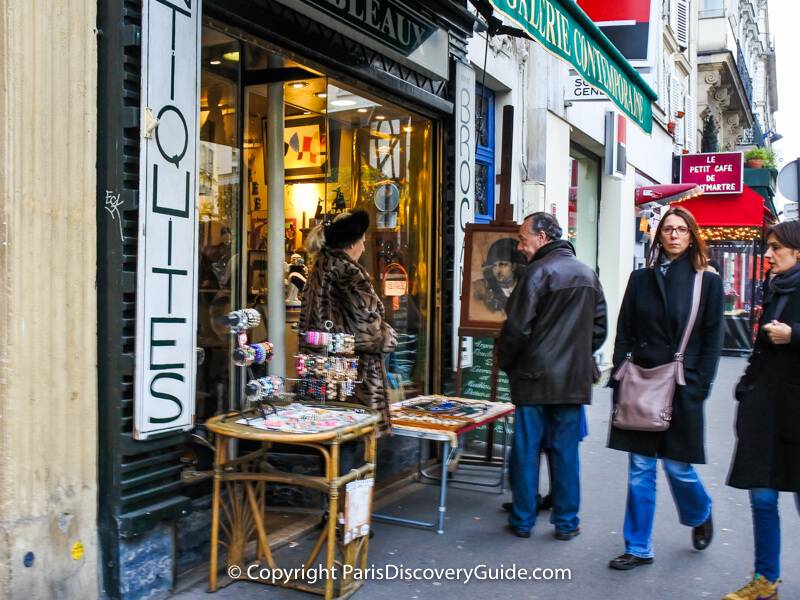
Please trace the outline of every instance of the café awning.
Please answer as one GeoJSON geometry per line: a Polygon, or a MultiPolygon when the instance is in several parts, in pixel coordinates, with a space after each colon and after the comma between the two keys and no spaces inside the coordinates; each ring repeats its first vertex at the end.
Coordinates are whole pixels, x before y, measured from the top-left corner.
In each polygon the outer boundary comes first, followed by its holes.
{"type": "Polygon", "coordinates": [[[703,192],[701,187],[695,184],[666,184],[662,185],[642,186],[636,188],[635,193],[635,205],[640,206],[650,204],[664,205],[673,202],[682,201],[702,195],[703,192]]]}
{"type": "Polygon", "coordinates": [[[678,204],[692,213],[701,227],[763,227],[765,223],[769,223],[775,220],[775,215],[765,206],[763,197],[751,188],[745,185],[741,194],[732,194],[705,195],[683,201],[678,204]]]}
{"type": "MultiPolygon", "coordinates": [[[[648,134],[652,132],[652,101],[657,100],[657,95],[617,49],[573,0],[488,0],[492,7],[512,21],[526,34],[541,45],[549,52],[567,62],[590,85],[605,93],[620,110],[648,134]]],[[[487,0],[473,0],[479,10],[487,0]]]]}

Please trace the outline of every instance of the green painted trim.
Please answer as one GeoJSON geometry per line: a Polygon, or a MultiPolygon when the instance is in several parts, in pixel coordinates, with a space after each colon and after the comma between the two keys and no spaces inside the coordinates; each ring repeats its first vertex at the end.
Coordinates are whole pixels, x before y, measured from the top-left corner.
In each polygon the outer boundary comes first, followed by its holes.
{"type": "Polygon", "coordinates": [[[592,86],[607,94],[610,100],[648,135],[652,130],[652,103],[658,96],[601,31],[572,0],[490,0],[493,7],[520,26],[531,38],[539,43],[549,52],[567,62],[592,86]]]}

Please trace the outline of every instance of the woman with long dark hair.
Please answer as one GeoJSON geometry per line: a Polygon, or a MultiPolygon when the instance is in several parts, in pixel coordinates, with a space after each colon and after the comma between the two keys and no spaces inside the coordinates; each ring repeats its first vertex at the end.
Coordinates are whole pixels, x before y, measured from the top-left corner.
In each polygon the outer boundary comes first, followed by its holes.
{"type": "Polygon", "coordinates": [[[779,491],[793,492],[800,511],[800,221],[779,223],[768,230],[766,259],[770,265],[770,277],[758,334],[748,366],[736,389],[736,398],[739,402],[736,421],[737,445],[728,482],[730,486],[749,490],[753,521],[755,553],[755,565],[753,579],[741,589],[725,596],[725,600],[776,599],[780,573],[780,522],[778,508],[779,491]]]}
{"type": "Polygon", "coordinates": [[[657,460],[661,459],[678,511],[681,523],[692,528],[692,543],[700,551],[709,545],[713,536],[712,502],[692,465],[705,462],[703,405],[715,376],[723,340],[723,296],[720,276],[708,269],[706,247],[692,213],[680,207],[672,207],[663,216],[657,228],[647,267],[633,272],[630,277],[619,315],[613,358],[614,373],[620,368],[628,356],[633,363],[643,368],[652,368],[673,362],[690,315],[696,273],[703,273],[699,309],[682,361],[687,385],[678,385],[673,398],[670,425],[665,431],[638,431],[611,426],[608,447],[629,453],[628,493],[624,525],[625,552],[609,562],[609,567],[620,570],[627,570],[653,562],[652,528],[655,514],[657,460]]]}

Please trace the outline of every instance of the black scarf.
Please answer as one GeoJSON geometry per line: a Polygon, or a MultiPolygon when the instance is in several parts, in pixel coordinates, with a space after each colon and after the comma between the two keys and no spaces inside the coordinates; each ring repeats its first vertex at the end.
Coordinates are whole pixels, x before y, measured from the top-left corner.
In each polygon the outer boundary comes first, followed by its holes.
{"type": "Polygon", "coordinates": [[[787,271],[771,278],[769,282],[770,293],[779,295],[792,294],[800,288],[800,263],[787,271]]]}

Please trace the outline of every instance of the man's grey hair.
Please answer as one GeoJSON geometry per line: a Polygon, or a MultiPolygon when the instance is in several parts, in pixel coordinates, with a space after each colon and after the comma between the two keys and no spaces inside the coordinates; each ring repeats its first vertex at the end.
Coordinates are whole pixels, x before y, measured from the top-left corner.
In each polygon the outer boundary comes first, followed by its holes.
{"type": "Polygon", "coordinates": [[[556,217],[549,213],[545,212],[535,212],[525,217],[525,221],[529,221],[529,226],[533,233],[544,232],[547,238],[551,241],[561,239],[563,232],[556,217]]]}

